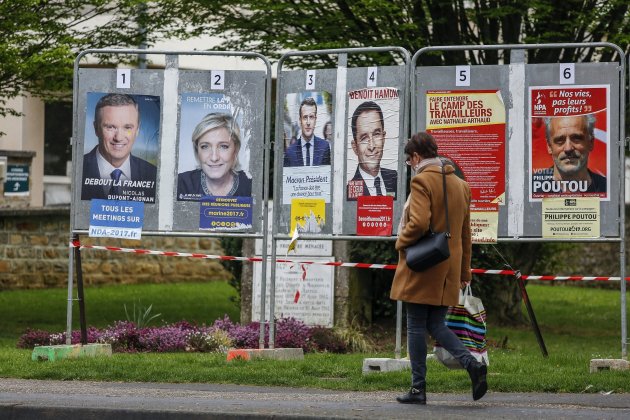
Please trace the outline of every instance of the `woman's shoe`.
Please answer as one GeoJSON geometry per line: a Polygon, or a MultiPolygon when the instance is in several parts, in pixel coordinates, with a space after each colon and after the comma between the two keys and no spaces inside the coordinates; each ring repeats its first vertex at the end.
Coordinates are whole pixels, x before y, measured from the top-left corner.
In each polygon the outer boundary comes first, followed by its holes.
{"type": "Polygon", "coordinates": [[[471,379],[472,387],[472,394],[475,401],[480,399],[486,394],[487,390],[487,383],[486,379],[487,371],[487,365],[480,363],[475,360],[468,366],[467,370],[471,379]]]}
{"type": "Polygon", "coordinates": [[[412,387],[409,392],[395,399],[400,403],[407,404],[417,404],[426,405],[426,393],[425,389],[419,389],[412,387]]]}

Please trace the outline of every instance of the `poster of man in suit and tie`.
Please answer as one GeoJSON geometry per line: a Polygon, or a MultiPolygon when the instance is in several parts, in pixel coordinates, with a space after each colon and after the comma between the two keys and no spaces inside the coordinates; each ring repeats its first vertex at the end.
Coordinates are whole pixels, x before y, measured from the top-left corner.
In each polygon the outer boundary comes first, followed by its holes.
{"type": "Polygon", "coordinates": [[[283,204],[291,204],[292,200],[304,198],[313,199],[322,199],[329,204],[331,193],[331,152],[330,143],[325,139],[324,128],[326,124],[332,117],[332,95],[326,91],[315,92],[290,93],[286,95],[284,107],[290,125],[296,128],[290,138],[286,141],[283,159],[283,204]]]}
{"type": "Polygon", "coordinates": [[[100,199],[138,201],[146,203],[155,203],[160,119],[160,98],[156,96],[113,93],[88,92],[84,137],[84,147],[81,200],[100,199]]]}
{"type": "Polygon", "coordinates": [[[398,178],[397,170],[398,164],[399,106],[399,92],[396,88],[378,87],[352,91],[348,93],[348,104],[347,175],[347,201],[356,201],[359,196],[390,196],[396,199],[398,178]]]}

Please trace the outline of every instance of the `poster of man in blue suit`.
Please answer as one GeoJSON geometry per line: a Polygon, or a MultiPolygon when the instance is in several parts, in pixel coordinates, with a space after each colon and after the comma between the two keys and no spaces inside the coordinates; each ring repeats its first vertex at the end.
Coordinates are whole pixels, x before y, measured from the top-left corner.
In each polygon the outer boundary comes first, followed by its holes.
{"type": "Polygon", "coordinates": [[[291,93],[286,95],[285,106],[286,113],[291,129],[288,136],[285,130],[285,147],[283,159],[283,204],[291,204],[291,200],[302,198],[324,199],[326,203],[330,203],[331,175],[331,153],[330,142],[324,139],[324,128],[327,122],[332,119],[332,95],[327,92],[311,92],[291,93]]]}
{"type": "Polygon", "coordinates": [[[313,97],[307,97],[301,101],[299,108],[299,120],[300,131],[296,141],[289,145],[285,152],[284,159],[284,167],[307,166],[319,166],[331,164],[331,156],[329,142],[315,135],[315,129],[317,122],[317,103],[313,97]]]}
{"type": "Polygon", "coordinates": [[[81,192],[81,200],[101,199],[141,201],[147,203],[155,203],[160,115],[160,98],[156,96],[90,92],[87,95],[87,105],[84,136],[83,173],[81,192]]]}

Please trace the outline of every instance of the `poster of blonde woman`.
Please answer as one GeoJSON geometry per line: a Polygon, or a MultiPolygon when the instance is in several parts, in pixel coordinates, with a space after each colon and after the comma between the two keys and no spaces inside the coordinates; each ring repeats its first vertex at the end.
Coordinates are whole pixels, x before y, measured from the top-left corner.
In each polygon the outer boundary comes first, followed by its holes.
{"type": "Polygon", "coordinates": [[[247,169],[249,165],[249,139],[242,127],[243,118],[241,109],[232,106],[229,96],[218,93],[210,94],[181,94],[181,115],[177,188],[177,201],[199,201],[203,197],[252,197],[252,181],[247,169]]]}

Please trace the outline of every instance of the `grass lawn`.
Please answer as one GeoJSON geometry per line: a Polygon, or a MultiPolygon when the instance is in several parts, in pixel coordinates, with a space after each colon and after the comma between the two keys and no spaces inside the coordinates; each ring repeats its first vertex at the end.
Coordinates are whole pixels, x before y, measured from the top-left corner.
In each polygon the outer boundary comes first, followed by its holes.
{"type": "MultiPolygon", "coordinates": [[[[55,362],[31,362],[31,351],[15,349],[16,340],[26,327],[65,331],[65,289],[0,292],[0,377],[79,380],[233,383],[238,384],[289,386],[352,390],[403,390],[409,386],[409,371],[361,375],[362,360],[367,357],[393,357],[393,342],[390,352],[376,354],[307,354],[302,362],[263,361],[226,363],[224,355],[191,353],[151,354],[115,354],[110,358],[84,359],[55,362]]],[[[514,392],[630,392],[630,371],[589,373],[589,361],[593,358],[621,358],[619,291],[543,285],[529,285],[528,290],[550,357],[543,358],[533,333],[529,327],[511,328],[488,326],[488,338],[494,342],[508,341],[505,348],[490,347],[489,383],[491,391],[514,392]]],[[[233,293],[227,283],[212,283],[93,287],[86,290],[88,324],[102,327],[125,317],[123,303],[129,308],[139,300],[144,307],[153,303],[153,312],[163,314],[160,318],[168,322],[184,319],[207,324],[227,313],[233,321],[238,319],[238,308],[228,299],[233,293]]],[[[469,392],[469,380],[464,370],[448,370],[430,359],[427,378],[429,392],[469,392]]]]}

